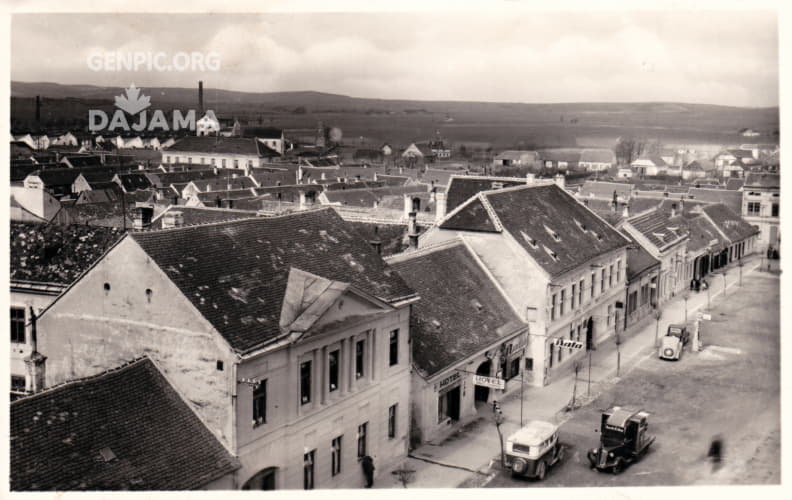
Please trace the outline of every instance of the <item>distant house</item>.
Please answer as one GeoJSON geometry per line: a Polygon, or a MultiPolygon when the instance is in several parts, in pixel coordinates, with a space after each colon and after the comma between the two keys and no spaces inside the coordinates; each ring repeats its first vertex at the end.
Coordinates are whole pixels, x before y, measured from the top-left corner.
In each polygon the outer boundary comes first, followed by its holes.
{"type": "Polygon", "coordinates": [[[358,162],[375,163],[381,163],[383,159],[383,152],[378,149],[357,149],[353,155],[353,159],[358,162]]]}
{"type": "Polygon", "coordinates": [[[615,156],[612,150],[608,149],[586,149],[581,152],[579,163],[578,165],[580,169],[596,172],[607,171],[615,164],[615,156]]]}
{"type": "Polygon", "coordinates": [[[70,132],[66,132],[66,133],[53,137],[50,143],[51,146],[78,146],[79,144],[78,140],[76,136],[70,132]]]}
{"type": "Polygon", "coordinates": [[[280,158],[281,154],[256,138],[242,137],[204,137],[188,136],[178,141],[163,154],[163,161],[164,165],[183,163],[191,164],[208,165],[219,168],[243,168],[247,169],[269,163],[274,159],[280,158]]]}
{"type": "Polygon", "coordinates": [[[634,173],[633,169],[629,166],[620,166],[618,169],[616,174],[617,178],[622,179],[629,179],[633,177],[634,173]]]}
{"type": "Polygon", "coordinates": [[[282,155],[286,152],[286,141],[284,135],[283,130],[275,127],[259,127],[255,129],[257,140],[264,145],[282,155]]]}
{"type": "Polygon", "coordinates": [[[763,249],[767,247],[777,249],[780,244],[780,175],[765,173],[749,173],[746,178],[742,191],[743,199],[741,212],[746,221],[759,227],[760,231],[759,243],[763,249]]]}
{"type": "Polygon", "coordinates": [[[69,219],[67,214],[61,211],[61,204],[58,199],[43,189],[29,188],[21,186],[11,186],[11,204],[9,216],[10,220],[14,221],[31,222],[47,222],[68,223],[69,219]]]}
{"type": "Polygon", "coordinates": [[[757,131],[750,128],[745,128],[740,130],[740,134],[745,137],[755,137],[761,135],[761,133],[757,131]]]}
{"type": "Polygon", "coordinates": [[[617,182],[612,182],[596,181],[586,180],[576,196],[581,199],[597,199],[611,201],[615,198],[619,203],[627,203],[633,198],[635,186],[632,184],[617,182]]]}
{"type": "Polygon", "coordinates": [[[698,161],[692,161],[683,167],[681,174],[683,180],[690,180],[694,179],[703,178],[707,175],[704,169],[698,161]]]}
{"type": "Polygon", "coordinates": [[[385,143],[381,148],[382,154],[387,157],[392,155],[393,151],[392,147],[387,143],[385,143]]]}
{"type": "Polygon", "coordinates": [[[493,160],[493,165],[499,167],[532,167],[536,166],[539,156],[536,151],[518,150],[506,150],[496,155],[493,160]]]}
{"type": "Polygon", "coordinates": [[[579,167],[578,166],[581,155],[580,151],[561,149],[549,149],[540,151],[539,154],[540,160],[543,167],[550,170],[573,170],[579,167]]]}
{"type": "Polygon", "coordinates": [[[646,155],[640,157],[631,163],[631,166],[635,172],[637,174],[641,176],[656,176],[665,174],[668,167],[665,161],[657,155],[646,155]]]}
{"type": "Polygon", "coordinates": [[[437,159],[449,159],[451,156],[451,149],[445,142],[441,140],[433,141],[429,142],[429,147],[437,159]]]}
{"type": "Polygon", "coordinates": [[[198,120],[196,122],[196,135],[199,136],[215,135],[219,134],[221,128],[220,123],[214,115],[213,113],[209,114],[206,114],[198,120]]]}
{"type": "Polygon", "coordinates": [[[101,156],[96,155],[64,155],[59,162],[70,168],[100,167],[102,166],[101,156]]]}
{"type": "Polygon", "coordinates": [[[433,163],[437,157],[428,144],[422,143],[411,143],[402,153],[402,158],[409,159],[423,159],[424,162],[429,163],[433,163]]]}

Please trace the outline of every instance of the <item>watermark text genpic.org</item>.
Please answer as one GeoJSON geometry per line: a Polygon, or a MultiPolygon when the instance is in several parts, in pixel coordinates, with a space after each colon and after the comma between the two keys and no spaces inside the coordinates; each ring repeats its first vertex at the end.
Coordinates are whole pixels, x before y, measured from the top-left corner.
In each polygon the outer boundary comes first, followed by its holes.
{"type": "Polygon", "coordinates": [[[219,71],[221,66],[219,53],[213,52],[176,52],[171,54],[164,52],[126,51],[111,51],[105,52],[97,51],[89,54],[87,58],[87,66],[94,71],[159,71],[163,72],[170,71],[219,71]]]}

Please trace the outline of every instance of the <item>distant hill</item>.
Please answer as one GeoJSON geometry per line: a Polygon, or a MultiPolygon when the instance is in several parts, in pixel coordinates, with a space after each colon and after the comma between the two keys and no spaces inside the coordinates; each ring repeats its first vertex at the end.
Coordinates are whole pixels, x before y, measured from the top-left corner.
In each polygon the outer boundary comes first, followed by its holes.
{"type": "MultiPolygon", "coordinates": [[[[778,140],[779,108],[749,108],[683,103],[514,103],[372,99],[310,91],[254,93],[204,88],[204,105],[221,116],[242,118],[259,124],[310,130],[319,122],[343,128],[345,142],[362,137],[401,143],[432,138],[438,134],[451,141],[484,141],[499,147],[536,147],[552,145],[575,145],[578,137],[601,138],[604,145],[622,135],[649,137],[667,141],[719,143],[767,142],[778,140]],[[763,132],[762,138],[742,138],[737,131],[749,127],[763,132]]],[[[122,88],[85,85],[64,85],[46,82],[19,82],[11,81],[12,122],[18,125],[33,120],[33,97],[39,95],[43,99],[42,118],[66,125],[85,119],[88,109],[112,109],[115,95],[122,95],[122,88]]],[[[143,94],[150,96],[153,108],[166,110],[197,108],[198,88],[143,87],[143,94]]]]}

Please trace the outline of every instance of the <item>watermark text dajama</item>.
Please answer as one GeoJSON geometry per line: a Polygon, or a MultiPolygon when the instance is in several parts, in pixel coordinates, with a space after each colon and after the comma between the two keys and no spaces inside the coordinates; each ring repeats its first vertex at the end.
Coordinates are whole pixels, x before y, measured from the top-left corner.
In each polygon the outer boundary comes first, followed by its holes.
{"type": "Polygon", "coordinates": [[[87,66],[94,71],[162,71],[219,71],[221,66],[220,57],[216,52],[178,52],[171,54],[164,52],[127,51],[112,51],[108,52],[91,52],[87,58],[87,66]]]}

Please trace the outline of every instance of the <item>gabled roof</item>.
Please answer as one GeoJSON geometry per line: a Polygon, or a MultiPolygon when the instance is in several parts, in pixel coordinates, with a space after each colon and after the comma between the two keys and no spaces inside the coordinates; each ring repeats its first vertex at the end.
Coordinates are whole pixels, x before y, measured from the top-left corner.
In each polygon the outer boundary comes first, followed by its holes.
{"type": "Polygon", "coordinates": [[[293,184],[296,180],[296,173],[293,171],[278,171],[260,172],[262,171],[255,172],[249,176],[257,182],[259,186],[271,186],[293,184]]]}
{"type": "Polygon", "coordinates": [[[67,160],[73,168],[90,167],[98,167],[102,166],[101,156],[91,155],[67,155],[62,158],[62,161],[67,160]]]}
{"type": "Polygon", "coordinates": [[[750,224],[745,221],[736,213],[723,204],[716,204],[703,207],[703,211],[722,232],[734,243],[759,233],[758,227],[750,224]]]}
{"type": "Polygon", "coordinates": [[[581,150],[563,149],[547,149],[539,151],[539,156],[542,161],[554,161],[561,162],[576,163],[580,161],[581,154],[581,150]]]}
{"type": "Polygon", "coordinates": [[[708,218],[699,215],[688,219],[687,223],[690,233],[687,247],[689,252],[696,252],[709,246],[713,252],[719,251],[726,243],[717,227],[708,218]]]}
{"type": "Polygon", "coordinates": [[[175,206],[171,205],[159,215],[152,220],[151,226],[151,230],[162,229],[162,223],[165,213],[177,211],[182,213],[183,221],[183,226],[189,226],[214,223],[256,217],[258,213],[255,211],[208,207],[197,207],[175,206]]]}
{"type": "Polygon", "coordinates": [[[441,225],[440,229],[449,229],[496,232],[507,231],[550,276],[557,276],[586,263],[597,256],[627,246],[627,240],[611,226],[585,207],[564,190],[554,184],[537,186],[524,186],[480,193],[448,215],[441,225]]]}
{"type": "Polygon", "coordinates": [[[70,186],[81,173],[81,169],[67,168],[53,168],[35,171],[28,175],[32,176],[36,176],[40,178],[46,188],[58,186],[70,186]]]}
{"type": "Polygon", "coordinates": [[[667,213],[659,209],[644,214],[635,216],[627,219],[628,223],[639,232],[657,248],[661,251],[669,246],[674,244],[687,238],[688,234],[684,218],[678,215],[672,217],[667,213]]]}
{"type": "Polygon", "coordinates": [[[174,152],[187,153],[193,152],[200,153],[227,154],[232,154],[252,156],[264,156],[263,151],[259,146],[265,146],[255,138],[237,137],[222,137],[188,136],[179,140],[167,150],[172,153],[174,152]]]}
{"type": "Polygon", "coordinates": [[[622,230],[620,233],[632,243],[628,246],[627,255],[627,280],[631,281],[652,268],[660,266],[660,261],[656,259],[626,231],[622,230]]]}
{"type": "Polygon", "coordinates": [[[526,185],[526,179],[521,179],[509,177],[486,177],[464,176],[452,175],[450,179],[446,193],[446,207],[447,213],[450,213],[453,209],[462,204],[479,192],[521,185],[526,185]]]}
{"type": "Polygon", "coordinates": [[[711,203],[722,203],[734,211],[740,212],[742,205],[742,192],[723,189],[689,188],[688,196],[696,201],[711,203]]]}
{"type": "Polygon", "coordinates": [[[494,157],[494,160],[507,160],[518,161],[526,157],[530,157],[534,160],[539,156],[538,152],[529,150],[507,150],[499,153],[494,157]]]}
{"type": "Polygon", "coordinates": [[[10,487],[11,491],[179,490],[198,489],[240,468],[239,463],[209,431],[147,357],[115,370],[70,383],[12,402],[10,406],[10,487]]]}
{"type": "Polygon", "coordinates": [[[653,154],[651,155],[644,155],[633,161],[633,164],[640,163],[638,164],[650,163],[658,167],[667,166],[667,164],[659,155],[653,154]]]}
{"type": "Polygon", "coordinates": [[[149,189],[152,185],[150,181],[146,175],[142,173],[132,173],[128,174],[120,174],[118,177],[124,189],[128,192],[132,192],[132,191],[149,189]]]}
{"type": "Polygon", "coordinates": [[[414,292],[390,269],[367,243],[331,209],[321,209],[274,217],[266,217],[159,231],[133,233],[129,234],[236,351],[245,353],[278,339],[281,308],[289,272],[292,267],[332,280],[342,281],[386,302],[394,302],[414,296],[414,292]]]}
{"type": "Polygon", "coordinates": [[[251,178],[245,176],[239,177],[232,177],[220,177],[208,179],[196,179],[189,182],[192,184],[200,191],[204,192],[209,188],[216,191],[225,190],[236,190],[249,189],[257,186],[256,185],[251,178]]]}
{"type": "Polygon", "coordinates": [[[520,320],[491,280],[476,262],[474,258],[464,245],[456,244],[452,246],[409,257],[404,260],[391,260],[391,267],[422,297],[413,307],[410,319],[410,334],[413,344],[413,363],[429,377],[512,334],[525,326],[520,320]]]}
{"type": "Polygon", "coordinates": [[[756,187],[759,188],[771,188],[780,189],[780,178],[779,174],[761,173],[749,173],[745,180],[744,188],[756,187]]]}
{"type": "Polygon", "coordinates": [[[743,187],[744,183],[744,179],[734,178],[729,178],[726,184],[726,188],[727,190],[738,191],[743,187]]]}

